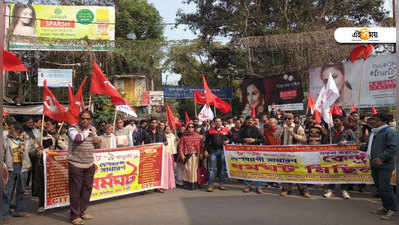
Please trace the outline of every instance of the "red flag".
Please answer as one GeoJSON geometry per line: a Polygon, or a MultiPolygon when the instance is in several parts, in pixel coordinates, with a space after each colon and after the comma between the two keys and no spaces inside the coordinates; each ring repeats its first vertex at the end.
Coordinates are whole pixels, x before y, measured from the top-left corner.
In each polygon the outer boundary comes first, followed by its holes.
{"type": "Polygon", "coordinates": [[[368,46],[367,44],[364,50],[364,55],[363,57],[365,61],[368,57],[369,57],[372,52],[373,48],[373,45],[372,44],[368,44],[368,46]]]}
{"type": "Polygon", "coordinates": [[[255,107],[252,107],[251,113],[251,117],[254,118],[256,117],[255,107]]]}
{"type": "Polygon", "coordinates": [[[351,111],[352,112],[357,112],[357,110],[354,104],[352,104],[351,111]]]}
{"type": "Polygon", "coordinates": [[[176,126],[180,128],[182,127],[182,124],[178,119],[175,123],[176,126]]]}
{"type": "Polygon", "coordinates": [[[66,112],[65,107],[60,104],[52,92],[48,89],[47,85],[47,81],[45,79],[44,83],[43,96],[43,111],[44,115],[50,118],[60,122],[60,121],[64,121],[64,117],[66,112]]]}
{"type": "Polygon", "coordinates": [[[2,115],[6,117],[10,115],[5,111],[3,111],[2,115]]]}
{"type": "Polygon", "coordinates": [[[231,107],[228,103],[224,101],[220,98],[216,96],[215,101],[215,102],[214,106],[222,112],[224,113],[228,113],[232,108],[231,107]]]}
{"type": "Polygon", "coordinates": [[[190,120],[187,112],[185,112],[185,123],[187,127],[187,124],[189,124],[190,120]]]}
{"type": "Polygon", "coordinates": [[[169,126],[171,129],[175,129],[176,121],[175,117],[174,117],[172,112],[168,104],[167,105],[167,121],[169,125],[169,126]]]}
{"type": "Polygon", "coordinates": [[[342,110],[338,105],[334,104],[333,104],[331,109],[330,111],[332,115],[337,115],[342,116],[343,114],[342,110]]]}
{"type": "Polygon", "coordinates": [[[127,105],[126,101],[122,97],[117,90],[106,77],[103,73],[100,68],[97,64],[96,61],[93,61],[92,76],[91,84],[90,89],[90,93],[93,94],[107,95],[111,97],[112,101],[115,106],[120,105],[127,105]]]}
{"type": "Polygon", "coordinates": [[[315,102],[311,94],[311,92],[309,92],[308,98],[308,102],[307,107],[311,109],[313,109],[315,105],[315,102]]]}
{"type": "Polygon", "coordinates": [[[316,124],[320,124],[321,122],[321,115],[319,111],[318,110],[314,110],[314,116],[316,124]]]}
{"type": "Polygon", "coordinates": [[[202,75],[203,80],[204,92],[205,96],[206,104],[213,105],[214,105],[215,99],[216,97],[212,92],[208,86],[207,82],[204,75],[202,75]]]}
{"type": "Polygon", "coordinates": [[[72,92],[71,87],[67,87],[69,88],[69,107],[65,117],[66,122],[70,124],[74,124],[78,123],[79,119],[79,115],[85,108],[83,97],[83,87],[85,84],[87,79],[87,75],[82,82],[75,96],[72,95],[72,92]]]}
{"type": "Polygon", "coordinates": [[[26,68],[21,60],[14,54],[5,50],[3,50],[3,70],[7,71],[20,72],[27,72],[27,68],[26,68]]]}
{"type": "Polygon", "coordinates": [[[206,99],[205,94],[199,91],[194,91],[194,102],[198,104],[206,104],[206,99]]]}
{"type": "Polygon", "coordinates": [[[351,51],[350,55],[350,59],[352,63],[363,56],[364,56],[366,47],[363,45],[358,45],[351,51]]]}
{"type": "MultiPolygon", "coordinates": [[[[220,98],[215,95],[214,96],[213,98],[214,100],[211,105],[213,105],[222,112],[224,113],[228,113],[231,109],[231,105],[230,105],[226,102],[220,98]]],[[[206,101],[206,94],[199,91],[194,91],[194,102],[198,104],[207,104],[206,101]]]]}
{"type": "Polygon", "coordinates": [[[372,105],[371,110],[372,115],[374,116],[378,114],[378,113],[375,107],[373,106],[375,105],[372,105]]]}

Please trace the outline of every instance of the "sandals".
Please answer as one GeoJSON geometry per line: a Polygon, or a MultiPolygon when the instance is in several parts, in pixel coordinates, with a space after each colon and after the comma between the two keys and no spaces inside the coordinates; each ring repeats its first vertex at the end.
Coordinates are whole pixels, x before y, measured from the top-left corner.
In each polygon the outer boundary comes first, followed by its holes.
{"type": "Polygon", "coordinates": [[[85,221],[81,218],[77,218],[73,220],[72,219],[72,224],[75,225],[84,225],[85,223],[85,221]]]}

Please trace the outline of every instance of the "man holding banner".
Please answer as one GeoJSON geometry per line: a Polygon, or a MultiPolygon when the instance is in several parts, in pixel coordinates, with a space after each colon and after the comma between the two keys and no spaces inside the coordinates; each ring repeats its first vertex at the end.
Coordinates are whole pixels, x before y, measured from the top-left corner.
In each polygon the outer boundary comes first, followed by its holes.
{"type": "Polygon", "coordinates": [[[101,143],[101,139],[96,134],[95,128],[90,125],[93,116],[90,111],[85,110],[79,114],[79,124],[75,126],[71,126],[68,130],[68,134],[71,140],[69,148],[68,160],[69,164],[69,182],[70,200],[71,220],[73,225],[81,225],[85,223],[84,220],[93,219],[93,217],[86,213],[92,190],[94,174],[95,172],[93,150],[101,143]]]}

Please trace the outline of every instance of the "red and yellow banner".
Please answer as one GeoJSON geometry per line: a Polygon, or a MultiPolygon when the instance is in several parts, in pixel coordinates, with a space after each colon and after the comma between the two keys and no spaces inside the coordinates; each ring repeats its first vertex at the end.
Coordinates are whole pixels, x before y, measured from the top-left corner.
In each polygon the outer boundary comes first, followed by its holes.
{"type": "Polygon", "coordinates": [[[356,145],[323,145],[317,146],[313,145],[299,146],[259,146],[237,145],[225,145],[225,156],[229,177],[239,179],[270,182],[289,183],[329,184],[360,183],[370,184],[373,183],[369,162],[365,152],[358,151],[356,145]]]}
{"type": "MultiPolygon", "coordinates": [[[[93,184],[93,189],[90,201],[92,201],[120,196],[138,192],[160,188],[162,179],[162,165],[164,161],[163,154],[163,144],[154,144],[117,149],[96,150],[94,154],[95,160],[95,172],[93,184]]],[[[45,208],[47,209],[65,206],[69,205],[68,168],[67,151],[51,151],[44,153],[45,171],[45,208]]]]}

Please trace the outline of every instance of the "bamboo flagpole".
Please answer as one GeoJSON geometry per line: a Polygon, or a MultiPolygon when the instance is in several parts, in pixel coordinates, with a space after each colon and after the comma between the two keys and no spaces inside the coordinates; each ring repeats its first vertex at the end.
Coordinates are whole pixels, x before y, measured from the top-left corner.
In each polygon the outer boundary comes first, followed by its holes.
{"type": "Polygon", "coordinates": [[[197,118],[198,117],[197,110],[197,105],[194,100],[195,112],[195,117],[197,118]]]}
{"type": "Polygon", "coordinates": [[[60,132],[62,128],[63,127],[65,122],[63,121],[61,124],[60,128],[58,129],[57,134],[60,134],[60,132]]]}
{"type": "Polygon", "coordinates": [[[116,121],[117,115],[117,109],[115,106],[115,110],[113,124],[113,132],[115,132],[116,121]]]}
{"type": "MultiPolygon", "coordinates": [[[[44,126],[44,118],[45,120],[44,110],[43,111],[42,118],[41,131],[40,146],[43,146],[43,140],[44,126]]],[[[43,108],[44,109],[44,105],[43,108]]]]}

